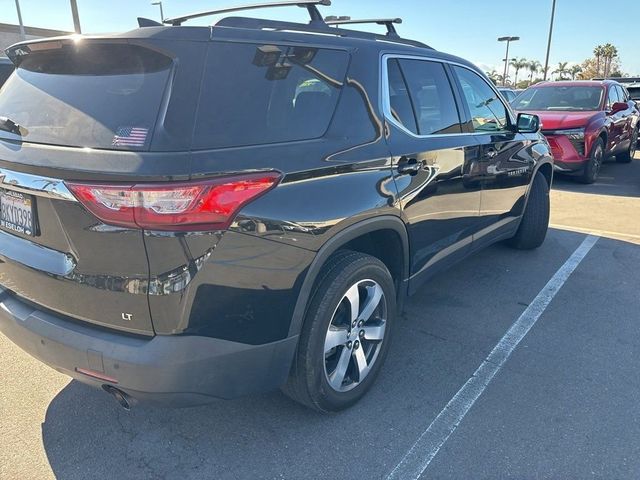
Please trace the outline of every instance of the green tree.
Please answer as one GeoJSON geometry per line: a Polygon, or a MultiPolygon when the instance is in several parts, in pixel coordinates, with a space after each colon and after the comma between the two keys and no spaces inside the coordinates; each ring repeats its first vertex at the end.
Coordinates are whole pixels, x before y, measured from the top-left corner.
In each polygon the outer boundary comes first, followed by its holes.
{"type": "Polygon", "coordinates": [[[567,67],[568,66],[568,62],[559,62],[557,68],[551,73],[558,75],[558,79],[561,80],[565,80],[565,75],[569,74],[569,71],[567,67]]]}
{"type": "Polygon", "coordinates": [[[609,43],[603,46],[603,50],[602,55],[604,59],[604,78],[608,78],[612,70],[612,63],[614,59],[618,57],[618,51],[616,47],[609,43]]]}
{"type": "Polygon", "coordinates": [[[517,85],[518,81],[518,75],[520,70],[525,68],[527,67],[529,63],[527,59],[523,58],[518,59],[517,57],[510,62],[510,64],[515,70],[514,85],[517,85]]]}
{"type": "Polygon", "coordinates": [[[542,66],[540,62],[536,60],[535,60],[528,63],[527,67],[530,73],[529,81],[529,85],[533,84],[533,79],[534,75],[538,73],[542,70],[542,66]]]}
{"type": "Polygon", "coordinates": [[[582,72],[582,68],[581,66],[576,64],[577,65],[573,65],[569,70],[569,74],[571,75],[571,79],[574,80],[576,80],[577,75],[582,72]]]}
{"type": "Polygon", "coordinates": [[[601,45],[597,45],[594,49],[593,53],[595,58],[595,65],[596,75],[594,76],[600,76],[601,68],[601,62],[603,57],[604,51],[604,47],[601,45]]]}

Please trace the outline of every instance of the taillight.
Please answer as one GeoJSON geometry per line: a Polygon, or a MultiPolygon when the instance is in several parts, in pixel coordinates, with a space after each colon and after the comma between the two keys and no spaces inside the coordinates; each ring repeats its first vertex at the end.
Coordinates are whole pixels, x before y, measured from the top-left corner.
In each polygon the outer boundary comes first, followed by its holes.
{"type": "Polygon", "coordinates": [[[277,172],[265,172],[231,177],[224,177],[203,181],[174,183],[110,185],[100,184],[66,183],[78,200],[92,213],[106,224],[134,228],[177,231],[211,230],[226,229],[243,206],[274,187],[282,176],[277,172]]]}

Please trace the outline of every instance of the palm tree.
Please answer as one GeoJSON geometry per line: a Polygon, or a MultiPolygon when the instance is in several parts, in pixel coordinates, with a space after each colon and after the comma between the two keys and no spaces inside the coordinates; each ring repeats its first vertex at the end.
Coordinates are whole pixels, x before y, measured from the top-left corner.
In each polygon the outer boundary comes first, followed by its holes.
{"type": "Polygon", "coordinates": [[[528,68],[530,73],[529,84],[530,86],[533,82],[533,78],[535,74],[541,71],[542,67],[541,63],[539,61],[535,60],[528,63],[527,68],[528,68]]]}
{"type": "Polygon", "coordinates": [[[604,59],[604,77],[606,78],[609,76],[613,59],[618,56],[618,51],[616,47],[609,43],[608,43],[601,48],[603,48],[602,55],[604,59]]]}
{"type": "Polygon", "coordinates": [[[569,70],[569,74],[571,75],[571,79],[574,80],[575,80],[577,75],[582,72],[582,68],[580,65],[576,64],[577,65],[573,65],[569,70]]]}
{"type": "Polygon", "coordinates": [[[593,52],[596,59],[596,70],[598,77],[600,74],[601,60],[603,56],[604,51],[604,47],[601,45],[599,45],[595,47],[593,52]]]}
{"type": "Polygon", "coordinates": [[[502,78],[501,74],[496,73],[498,72],[494,69],[489,72],[485,72],[488,78],[496,85],[498,85],[502,78]]]}
{"type": "Polygon", "coordinates": [[[567,68],[568,62],[559,62],[558,67],[553,72],[553,74],[557,74],[559,78],[559,80],[565,80],[564,75],[569,73],[569,71],[567,68]]]}
{"type": "Polygon", "coordinates": [[[527,67],[528,63],[527,59],[523,58],[517,59],[519,58],[514,58],[511,62],[510,64],[515,70],[514,85],[517,86],[518,80],[518,74],[520,70],[527,67]]]}

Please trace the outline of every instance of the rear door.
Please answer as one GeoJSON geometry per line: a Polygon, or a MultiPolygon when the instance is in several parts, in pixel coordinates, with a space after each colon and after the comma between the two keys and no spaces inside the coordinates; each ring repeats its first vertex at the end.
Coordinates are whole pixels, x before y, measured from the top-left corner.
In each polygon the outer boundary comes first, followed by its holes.
{"type": "Polygon", "coordinates": [[[487,81],[471,69],[460,66],[452,66],[453,70],[462,94],[465,111],[470,120],[468,127],[481,147],[477,167],[477,177],[482,186],[479,231],[475,234],[474,242],[484,237],[484,241],[490,242],[501,233],[501,227],[506,227],[522,213],[526,191],[535,165],[535,160],[524,148],[527,142],[523,135],[515,133],[514,122],[509,108],[505,105],[496,91],[487,81]]]}
{"type": "Polygon", "coordinates": [[[473,234],[477,227],[480,198],[480,185],[477,179],[478,146],[473,137],[463,133],[455,92],[452,85],[448,66],[437,61],[408,57],[386,56],[383,61],[383,105],[389,129],[388,140],[393,157],[394,175],[410,236],[412,276],[417,277],[435,270],[431,267],[441,266],[465,254],[470,248],[473,234]]]}
{"type": "Polygon", "coordinates": [[[619,150],[624,139],[623,134],[625,127],[626,120],[624,111],[618,112],[614,114],[610,113],[614,103],[621,102],[615,85],[608,85],[606,108],[611,122],[609,133],[607,152],[614,152],[619,150]]]}
{"type": "Polygon", "coordinates": [[[624,122],[622,126],[621,136],[620,140],[621,144],[621,149],[627,149],[635,128],[635,121],[634,117],[635,113],[634,103],[630,101],[630,98],[624,88],[620,85],[615,86],[620,103],[621,102],[627,103],[628,107],[625,111],[621,112],[624,122]]]}

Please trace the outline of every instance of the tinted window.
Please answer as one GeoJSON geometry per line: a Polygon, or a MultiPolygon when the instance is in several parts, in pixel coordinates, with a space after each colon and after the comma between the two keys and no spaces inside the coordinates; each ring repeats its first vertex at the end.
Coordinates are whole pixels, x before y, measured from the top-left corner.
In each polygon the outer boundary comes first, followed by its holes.
{"type": "Polygon", "coordinates": [[[624,102],[628,101],[628,98],[626,93],[623,87],[619,85],[616,86],[616,87],[619,99],[619,101],[624,102]]]}
{"type": "Polygon", "coordinates": [[[3,85],[14,70],[14,66],[11,64],[0,64],[0,86],[2,86],[3,85]]]}
{"type": "MultiPolygon", "coordinates": [[[[81,48],[52,41],[53,48],[28,54],[6,82],[0,94],[0,112],[22,127],[22,139],[29,142],[71,146],[114,149],[143,149],[148,145],[155,124],[172,63],[171,59],[156,52],[135,45],[98,45],[84,44],[81,48]]],[[[0,137],[16,139],[21,137],[1,130],[0,137]]]]}
{"type": "Polygon", "coordinates": [[[264,45],[216,42],[211,44],[199,106],[194,142],[194,148],[217,148],[271,143],[309,139],[321,137],[327,130],[336,107],[348,65],[348,56],[347,52],[306,47],[273,45],[264,45]]]}
{"type": "Polygon", "coordinates": [[[513,103],[513,107],[517,110],[544,111],[590,111],[599,110],[602,100],[604,89],[599,86],[549,86],[529,88],[517,97],[513,103]]]}
{"type": "Polygon", "coordinates": [[[473,126],[476,131],[497,131],[506,129],[508,125],[508,113],[506,108],[493,89],[477,74],[465,68],[459,67],[453,67],[458,77],[472,118],[473,126]]]}
{"type": "Polygon", "coordinates": [[[631,87],[627,87],[627,89],[630,95],[631,99],[638,101],[640,100],[640,86],[635,86],[631,87]]]}
{"type": "Polygon", "coordinates": [[[617,91],[614,85],[609,87],[608,95],[607,108],[611,108],[613,104],[619,101],[619,99],[617,91]]]}
{"type": "Polygon", "coordinates": [[[436,62],[417,60],[400,60],[399,62],[407,84],[420,135],[461,133],[460,120],[451,86],[443,65],[436,62]]]}
{"type": "Polygon", "coordinates": [[[394,119],[414,134],[418,134],[415,116],[412,103],[404,77],[399,65],[398,60],[392,59],[388,61],[388,76],[391,113],[394,119]]]}
{"type": "Polygon", "coordinates": [[[508,102],[511,102],[514,98],[515,100],[516,95],[513,91],[509,90],[504,90],[500,89],[499,91],[504,97],[508,102]]]}

